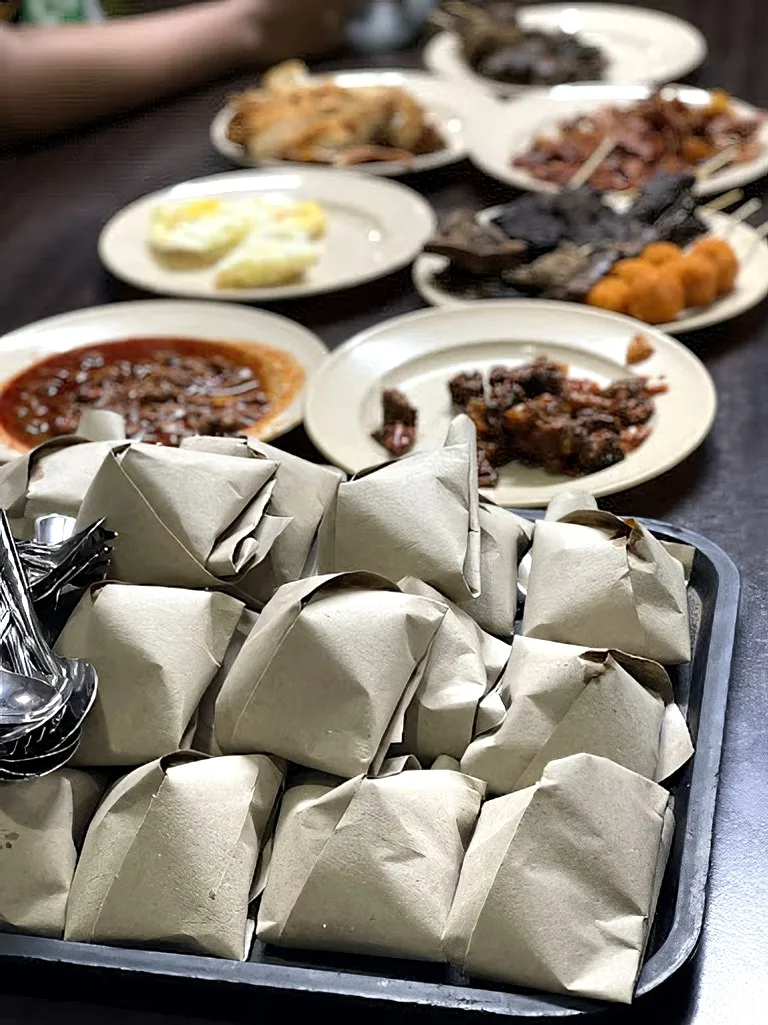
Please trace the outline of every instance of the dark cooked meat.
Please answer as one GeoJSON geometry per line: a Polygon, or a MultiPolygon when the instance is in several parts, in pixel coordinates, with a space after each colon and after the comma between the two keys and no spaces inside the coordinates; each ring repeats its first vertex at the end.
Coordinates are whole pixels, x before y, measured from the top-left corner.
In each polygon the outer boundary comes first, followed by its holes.
{"type": "Polygon", "coordinates": [[[453,404],[464,410],[471,398],[484,397],[484,384],[482,374],[478,371],[468,373],[462,372],[455,375],[449,382],[449,388],[453,404]]]}
{"type": "Polygon", "coordinates": [[[528,247],[522,241],[511,239],[499,228],[493,224],[481,224],[473,212],[459,208],[447,217],[439,232],[425,244],[425,252],[446,256],[455,267],[470,274],[479,275],[501,272],[516,265],[528,247]]]}
{"type": "Polygon", "coordinates": [[[654,412],[653,395],[666,390],[663,384],[652,384],[640,377],[615,382],[603,389],[594,381],[569,377],[566,366],[545,358],[539,358],[523,365],[493,367],[488,374],[487,386],[481,394],[481,372],[464,372],[449,383],[452,398],[457,387],[461,388],[462,407],[474,422],[477,433],[479,484],[490,488],[498,482],[498,468],[513,460],[532,466],[540,466],[552,473],[574,476],[597,472],[620,461],[650,434],[649,422],[654,412]]]}
{"type": "Polygon", "coordinates": [[[403,393],[396,389],[385,389],[382,394],[382,426],[371,433],[373,438],[394,456],[402,456],[411,449],[415,441],[418,413],[403,393]]]}

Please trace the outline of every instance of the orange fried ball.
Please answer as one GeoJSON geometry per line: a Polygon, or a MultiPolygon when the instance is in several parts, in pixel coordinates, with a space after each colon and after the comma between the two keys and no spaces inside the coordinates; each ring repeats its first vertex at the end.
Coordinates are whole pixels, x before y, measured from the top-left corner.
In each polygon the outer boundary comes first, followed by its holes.
{"type": "Polygon", "coordinates": [[[682,252],[679,246],[667,241],[661,241],[652,243],[645,247],[640,258],[655,266],[660,266],[681,256],[682,252]]]}
{"type": "Polygon", "coordinates": [[[683,309],[685,304],[683,288],[675,273],[659,274],[654,279],[636,282],[632,287],[627,310],[628,314],[646,323],[657,324],[674,321],[683,309]]]}
{"type": "Polygon", "coordinates": [[[601,279],[590,289],[585,299],[588,305],[620,313],[626,313],[631,290],[630,284],[618,278],[609,276],[601,279]]]}
{"type": "Polygon", "coordinates": [[[691,252],[711,260],[717,269],[717,289],[718,295],[728,294],[733,288],[738,274],[739,266],[738,260],[731,246],[723,239],[710,237],[698,242],[693,248],[691,252]]]}
{"type": "Polygon", "coordinates": [[[641,280],[648,281],[656,277],[657,269],[651,264],[640,258],[622,259],[613,266],[611,274],[632,285],[641,280]]]}
{"type": "Polygon", "coordinates": [[[713,260],[709,259],[704,256],[692,252],[665,266],[677,275],[683,288],[686,307],[704,307],[709,306],[717,299],[718,289],[718,272],[713,260]]]}

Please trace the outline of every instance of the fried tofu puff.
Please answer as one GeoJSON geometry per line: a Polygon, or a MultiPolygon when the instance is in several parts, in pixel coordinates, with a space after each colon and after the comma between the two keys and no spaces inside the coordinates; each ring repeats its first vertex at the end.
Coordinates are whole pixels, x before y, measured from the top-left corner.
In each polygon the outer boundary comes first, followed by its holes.
{"type": "Polygon", "coordinates": [[[591,306],[621,313],[626,313],[631,292],[631,288],[629,284],[617,277],[607,276],[595,283],[586,295],[586,303],[591,306]]]}
{"type": "Polygon", "coordinates": [[[631,286],[641,281],[652,281],[658,274],[657,268],[642,258],[634,258],[630,259],[623,259],[619,261],[613,266],[611,274],[626,282],[631,286]]]}
{"type": "Polygon", "coordinates": [[[661,266],[682,256],[682,251],[679,246],[667,241],[652,242],[644,248],[641,255],[642,259],[655,266],[661,266]]]}
{"type": "Polygon", "coordinates": [[[733,249],[727,241],[720,238],[710,237],[702,240],[693,246],[691,253],[710,260],[715,266],[717,273],[717,292],[720,296],[725,295],[732,291],[735,284],[739,269],[739,262],[733,249]]]}
{"type": "Polygon", "coordinates": [[[676,274],[683,288],[686,307],[708,307],[715,301],[718,295],[718,272],[714,262],[704,256],[691,252],[665,265],[668,269],[676,274]]]}
{"type": "Polygon", "coordinates": [[[638,280],[632,287],[627,309],[628,314],[646,323],[659,324],[674,321],[684,309],[685,301],[683,286],[674,271],[662,269],[654,278],[646,281],[638,280]]]}

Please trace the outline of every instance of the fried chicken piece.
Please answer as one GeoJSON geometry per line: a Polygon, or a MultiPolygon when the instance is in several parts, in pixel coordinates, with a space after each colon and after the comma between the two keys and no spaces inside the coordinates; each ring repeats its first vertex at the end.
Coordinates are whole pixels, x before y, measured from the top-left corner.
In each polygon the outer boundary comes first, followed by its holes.
{"type": "Polygon", "coordinates": [[[383,422],[381,427],[372,432],[372,437],[394,456],[398,457],[406,454],[414,446],[418,413],[403,393],[396,389],[385,389],[382,394],[382,406],[383,422]]]}
{"type": "Polygon", "coordinates": [[[628,365],[633,365],[644,361],[652,356],[655,350],[645,334],[638,332],[631,339],[628,345],[626,361],[628,365]]]}
{"type": "Polygon", "coordinates": [[[463,410],[472,398],[484,398],[484,384],[482,374],[478,371],[473,372],[460,372],[450,379],[448,384],[453,404],[463,410]]]}

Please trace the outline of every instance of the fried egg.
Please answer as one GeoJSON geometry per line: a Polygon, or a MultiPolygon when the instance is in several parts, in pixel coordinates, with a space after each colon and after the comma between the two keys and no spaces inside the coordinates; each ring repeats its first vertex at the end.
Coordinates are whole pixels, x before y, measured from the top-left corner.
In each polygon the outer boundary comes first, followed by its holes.
{"type": "Polygon", "coordinates": [[[242,245],[221,265],[215,279],[216,287],[238,289],[268,287],[289,284],[298,280],[319,258],[318,247],[311,242],[306,233],[287,226],[275,225],[255,230],[242,245]]]}
{"type": "Polygon", "coordinates": [[[153,212],[149,234],[149,243],[156,254],[166,262],[184,267],[200,267],[212,265],[232,250],[252,229],[255,220],[253,211],[243,204],[210,198],[185,202],[161,204],[153,212]]]}

